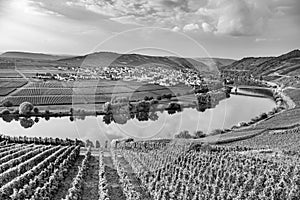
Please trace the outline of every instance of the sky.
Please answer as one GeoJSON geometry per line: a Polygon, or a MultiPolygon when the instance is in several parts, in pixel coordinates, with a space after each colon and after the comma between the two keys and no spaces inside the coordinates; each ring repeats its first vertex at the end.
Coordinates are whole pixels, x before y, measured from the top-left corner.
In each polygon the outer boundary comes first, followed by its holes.
{"type": "Polygon", "coordinates": [[[13,51],[39,52],[43,53],[81,55],[98,51],[110,51],[122,53],[139,53],[155,55],[171,55],[189,57],[218,57],[239,59],[243,57],[279,55],[300,48],[300,0],[137,0],[0,0],[0,52],[13,51]]]}

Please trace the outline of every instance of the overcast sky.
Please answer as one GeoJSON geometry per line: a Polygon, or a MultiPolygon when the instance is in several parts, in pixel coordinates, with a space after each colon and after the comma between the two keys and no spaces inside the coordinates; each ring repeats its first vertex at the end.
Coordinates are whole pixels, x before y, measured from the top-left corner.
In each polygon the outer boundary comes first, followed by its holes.
{"type": "Polygon", "coordinates": [[[294,0],[29,0],[0,0],[0,53],[11,50],[20,51],[27,51],[60,54],[83,54],[98,51],[133,52],[163,55],[174,55],[194,57],[205,57],[210,56],[217,57],[240,58],[247,56],[255,56],[278,55],[300,47],[300,0],[294,0]]]}

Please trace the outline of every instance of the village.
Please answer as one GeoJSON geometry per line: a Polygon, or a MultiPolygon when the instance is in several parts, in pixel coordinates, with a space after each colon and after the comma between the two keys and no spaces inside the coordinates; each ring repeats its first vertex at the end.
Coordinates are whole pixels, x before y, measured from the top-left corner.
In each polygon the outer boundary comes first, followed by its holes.
{"type": "Polygon", "coordinates": [[[117,80],[132,81],[145,82],[153,84],[158,84],[162,86],[174,86],[179,84],[183,84],[194,87],[195,86],[200,86],[206,83],[200,73],[195,70],[191,69],[174,69],[164,66],[157,64],[153,65],[141,66],[136,67],[120,65],[114,66],[93,68],[91,67],[60,67],[56,68],[62,73],[36,73],[35,78],[46,80],[72,81],[79,80],[117,80]]]}

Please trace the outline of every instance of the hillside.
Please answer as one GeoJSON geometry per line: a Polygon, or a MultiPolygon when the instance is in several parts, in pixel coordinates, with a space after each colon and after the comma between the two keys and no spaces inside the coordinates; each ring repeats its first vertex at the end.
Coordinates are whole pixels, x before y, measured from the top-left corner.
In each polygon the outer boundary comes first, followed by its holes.
{"type": "Polygon", "coordinates": [[[7,58],[20,58],[25,59],[42,60],[56,60],[66,58],[70,56],[60,55],[53,55],[40,53],[22,52],[13,51],[9,51],[0,55],[0,57],[7,58]]]}
{"type": "Polygon", "coordinates": [[[178,69],[195,69],[199,71],[216,72],[219,68],[232,63],[236,60],[229,59],[217,58],[187,58],[171,56],[153,56],[138,54],[122,54],[111,52],[97,52],[81,56],[72,56],[54,55],[39,53],[21,52],[13,51],[9,51],[4,53],[0,55],[0,58],[7,58],[12,59],[16,58],[20,59],[38,61],[49,61],[54,63],[52,64],[59,64],[75,66],[98,67],[106,67],[112,65],[125,65],[134,67],[152,65],[156,65],[178,69]]]}
{"type": "Polygon", "coordinates": [[[137,54],[121,54],[109,52],[98,52],[89,54],[82,56],[78,56],[70,58],[62,59],[58,60],[61,62],[69,63],[74,65],[81,66],[99,67],[99,63],[101,63],[100,67],[105,67],[111,65],[123,65],[136,66],[134,67],[151,64],[156,64],[162,66],[171,67],[177,69],[187,68],[191,69],[195,69],[199,71],[216,71],[219,66],[223,66],[223,63],[230,63],[234,60],[226,59],[218,59],[212,58],[214,59],[206,58],[185,58],[169,56],[168,57],[160,56],[153,56],[137,54]]]}
{"type": "Polygon", "coordinates": [[[300,73],[300,50],[297,49],[285,54],[275,57],[250,57],[244,58],[231,64],[224,67],[221,67],[222,70],[226,69],[235,70],[233,69],[242,70],[250,70],[252,74],[256,76],[260,75],[267,76],[282,76],[299,75],[300,73]]]}

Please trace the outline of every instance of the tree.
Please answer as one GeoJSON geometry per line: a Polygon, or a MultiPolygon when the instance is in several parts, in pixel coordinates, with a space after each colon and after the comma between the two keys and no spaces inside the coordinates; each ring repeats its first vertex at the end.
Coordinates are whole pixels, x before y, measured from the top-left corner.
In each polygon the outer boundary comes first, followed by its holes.
{"type": "Polygon", "coordinates": [[[94,145],[92,141],[88,140],[86,140],[86,147],[90,147],[94,148],[94,145]]]}
{"type": "Polygon", "coordinates": [[[12,107],[13,105],[13,103],[12,102],[8,100],[9,101],[5,101],[3,104],[4,107],[12,107]]]}
{"type": "Polygon", "coordinates": [[[194,133],[196,138],[201,138],[206,137],[206,134],[202,133],[204,132],[199,130],[194,133]]]}
{"type": "Polygon", "coordinates": [[[37,116],[34,121],[36,123],[40,122],[39,121],[39,118],[37,116]]]}
{"type": "Polygon", "coordinates": [[[211,135],[215,135],[222,134],[222,130],[220,129],[215,129],[209,134],[211,135]]]}
{"type": "Polygon", "coordinates": [[[103,106],[103,111],[107,113],[111,112],[112,108],[111,102],[106,102],[103,106]]]}
{"type": "Polygon", "coordinates": [[[7,122],[11,122],[13,119],[14,118],[10,115],[10,111],[7,109],[5,109],[1,112],[3,120],[7,122]]]}
{"type": "Polygon", "coordinates": [[[38,114],[39,112],[39,110],[36,106],[33,110],[35,114],[38,114]]]}
{"type": "Polygon", "coordinates": [[[185,130],[183,132],[182,130],[179,134],[175,135],[175,138],[182,138],[189,139],[193,137],[189,134],[189,131],[185,130]]]}
{"type": "Polygon", "coordinates": [[[25,128],[29,128],[33,126],[34,125],[34,121],[30,118],[22,118],[20,121],[21,126],[25,128]]]}
{"type": "Polygon", "coordinates": [[[149,99],[148,95],[147,97],[146,95],[144,98],[145,101],[148,101],[149,99]]]}
{"type": "Polygon", "coordinates": [[[96,148],[100,148],[100,146],[101,146],[99,141],[97,139],[96,142],[96,148]]]}
{"type": "Polygon", "coordinates": [[[22,114],[26,115],[30,113],[31,113],[32,109],[33,111],[34,106],[29,102],[23,102],[19,107],[19,113],[22,114]]]}
{"type": "Polygon", "coordinates": [[[265,119],[269,116],[265,113],[262,113],[260,116],[261,119],[265,119]]]}

